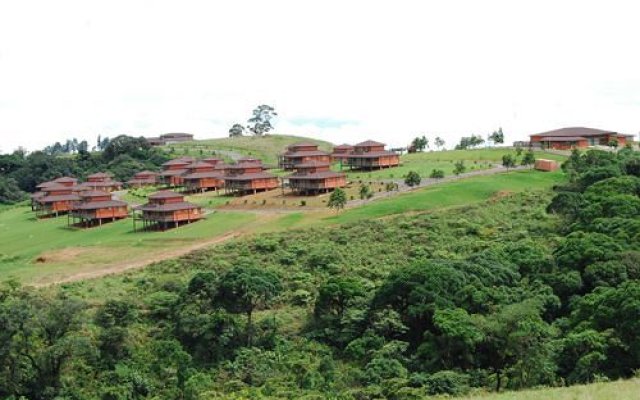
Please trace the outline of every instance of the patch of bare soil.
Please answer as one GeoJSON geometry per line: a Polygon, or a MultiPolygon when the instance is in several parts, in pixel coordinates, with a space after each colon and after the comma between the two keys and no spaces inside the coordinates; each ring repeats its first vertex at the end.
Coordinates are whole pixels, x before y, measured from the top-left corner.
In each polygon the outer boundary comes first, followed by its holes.
{"type": "MultiPolygon", "coordinates": [[[[129,270],[143,268],[153,263],[182,256],[196,250],[219,244],[235,238],[251,234],[255,228],[270,221],[280,215],[277,213],[266,214],[262,214],[259,224],[253,224],[247,228],[242,228],[224,235],[209,239],[197,241],[190,245],[164,251],[158,250],[143,259],[139,259],[119,262],[102,266],[92,270],[79,272],[62,277],[56,277],[49,281],[43,281],[33,284],[37,287],[49,286],[53,284],[65,283],[97,278],[121,273],[129,270]]],[[[53,253],[73,250],[73,248],[58,251],[53,253]]],[[[72,257],[71,252],[67,252],[67,256],[72,257]]],[[[85,250],[90,252],[90,247],[85,250]]]]}
{"type": "Polygon", "coordinates": [[[34,263],[42,264],[51,263],[61,263],[66,262],[75,258],[90,250],[86,248],[72,247],[41,253],[38,257],[33,260],[34,263]]]}
{"type": "MultiPolygon", "coordinates": [[[[195,244],[167,251],[162,251],[156,252],[151,256],[143,259],[123,262],[114,264],[110,264],[103,267],[87,271],[80,272],[63,277],[50,282],[44,282],[35,284],[36,287],[48,286],[53,284],[57,284],[97,278],[109,275],[118,274],[133,269],[142,268],[156,262],[181,256],[193,251],[224,242],[240,235],[238,232],[231,233],[212,239],[199,242],[195,244]]],[[[47,258],[47,262],[51,261],[47,258]]]]}

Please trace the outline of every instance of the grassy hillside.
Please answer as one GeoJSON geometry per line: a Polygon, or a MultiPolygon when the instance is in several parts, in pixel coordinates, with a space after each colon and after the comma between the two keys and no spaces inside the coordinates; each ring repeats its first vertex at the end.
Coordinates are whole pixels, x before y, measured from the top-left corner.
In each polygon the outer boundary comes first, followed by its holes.
{"type": "MultiPolygon", "coordinates": [[[[385,169],[374,171],[350,171],[346,168],[342,169],[347,173],[349,177],[359,179],[396,179],[401,178],[406,175],[409,171],[416,171],[421,177],[428,177],[433,169],[442,169],[447,177],[453,174],[454,164],[458,161],[463,161],[468,171],[482,169],[486,169],[496,164],[500,165],[502,162],[502,157],[507,154],[516,155],[515,150],[508,148],[488,148],[485,149],[436,151],[408,154],[401,156],[401,164],[398,168],[385,169]]],[[[541,158],[552,159],[561,161],[566,159],[566,156],[545,152],[547,151],[535,151],[536,158],[541,158]]],[[[522,158],[522,155],[517,158],[518,165],[522,158]]],[[[339,165],[334,168],[339,171],[339,165]]]]}
{"type": "Polygon", "coordinates": [[[303,137],[287,135],[271,134],[262,137],[248,136],[229,138],[224,138],[203,140],[181,143],[164,146],[165,151],[175,150],[173,155],[178,156],[189,155],[197,157],[205,156],[209,156],[213,154],[224,156],[230,152],[237,153],[262,159],[265,164],[277,164],[277,158],[278,154],[282,153],[287,146],[299,142],[308,142],[317,143],[322,150],[330,150],[334,144],[325,141],[303,137]]]}
{"type": "Polygon", "coordinates": [[[640,379],[636,379],[616,381],[614,382],[598,383],[561,388],[551,388],[513,392],[495,393],[489,393],[478,395],[460,397],[459,400],[564,400],[635,400],[640,398],[640,379]]]}
{"type": "MultiPolygon", "coordinates": [[[[175,251],[232,233],[244,234],[256,232],[271,232],[313,226],[333,225],[415,211],[427,211],[484,201],[502,193],[548,189],[563,178],[559,172],[550,174],[534,171],[520,171],[490,176],[471,178],[442,184],[386,199],[366,203],[362,206],[337,213],[330,210],[307,212],[301,206],[298,211],[288,213],[252,211],[228,211],[209,214],[206,220],[166,232],[154,232],[134,233],[132,222],[128,219],[89,229],[68,229],[66,217],[37,220],[28,207],[12,207],[0,212],[0,275],[13,276],[24,282],[37,283],[51,282],[84,272],[111,268],[125,262],[143,261],[148,258],[152,259],[163,252],[170,254],[175,251]],[[45,262],[36,262],[40,256],[45,262]]],[[[227,199],[210,194],[192,196],[188,199],[209,207],[222,204],[227,199]]]]}
{"type": "Polygon", "coordinates": [[[17,207],[0,212],[0,274],[4,277],[14,277],[22,281],[32,283],[47,282],[106,266],[145,259],[158,254],[192,245],[195,240],[207,238],[212,239],[229,233],[256,220],[256,215],[244,213],[225,213],[209,215],[206,220],[166,232],[133,232],[132,220],[128,219],[106,224],[101,227],[86,229],[68,228],[66,217],[37,220],[28,207],[17,207]]]}
{"type": "Polygon", "coordinates": [[[409,212],[432,210],[438,208],[471,204],[494,197],[510,193],[531,190],[547,189],[563,180],[563,174],[559,172],[547,173],[531,170],[527,170],[486,176],[468,178],[429,187],[408,193],[370,203],[362,207],[350,209],[330,218],[331,221],[343,223],[369,218],[373,218],[409,212]]]}

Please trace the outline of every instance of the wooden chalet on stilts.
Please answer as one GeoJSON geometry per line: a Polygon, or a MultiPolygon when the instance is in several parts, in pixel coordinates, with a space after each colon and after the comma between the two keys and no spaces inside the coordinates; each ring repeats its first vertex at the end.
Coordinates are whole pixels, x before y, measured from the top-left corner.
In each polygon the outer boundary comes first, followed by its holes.
{"type": "Polygon", "coordinates": [[[128,216],[128,204],[122,201],[114,200],[112,194],[106,191],[98,190],[88,190],[79,193],[80,200],[76,203],[71,211],[68,215],[68,224],[76,225],[76,220],[85,227],[100,225],[105,221],[114,221],[128,216]]]}
{"type": "Polygon", "coordinates": [[[113,180],[110,174],[101,172],[87,176],[87,181],[86,181],[79,185],[86,190],[95,190],[114,191],[122,189],[122,182],[116,181],[113,180]]]}
{"type": "Polygon", "coordinates": [[[249,161],[242,161],[237,164],[227,166],[227,173],[224,178],[225,184],[224,183],[225,191],[235,194],[241,194],[256,193],[259,191],[263,191],[275,189],[279,187],[279,181],[277,177],[264,171],[267,168],[261,164],[260,160],[253,160],[249,161]]]}
{"type": "Polygon", "coordinates": [[[157,182],[157,173],[152,171],[145,170],[137,173],[128,181],[126,183],[128,188],[138,188],[148,186],[154,186],[157,182]]]}
{"type": "Polygon", "coordinates": [[[331,156],[329,153],[319,150],[317,144],[311,143],[297,143],[288,146],[286,152],[279,156],[279,167],[286,170],[295,170],[297,165],[314,161],[318,162],[331,163],[331,156]]]}
{"type": "Polygon", "coordinates": [[[294,191],[304,195],[317,194],[323,192],[327,192],[346,185],[346,177],[344,173],[335,172],[330,170],[330,164],[326,162],[312,161],[296,165],[296,172],[288,177],[289,187],[294,191]]]}
{"type": "Polygon", "coordinates": [[[213,164],[209,162],[202,161],[198,161],[187,166],[187,171],[185,175],[183,175],[183,184],[186,191],[193,192],[203,192],[209,190],[218,190],[224,186],[224,169],[222,164],[213,164]]]}
{"type": "Polygon", "coordinates": [[[64,186],[60,184],[55,184],[43,187],[40,193],[37,197],[31,197],[34,204],[32,207],[38,217],[55,216],[66,213],[73,209],[75,202],[79,201],[80,197],[75,192],[75,186],[64,186]]]}
{"type": "Polygon", "coordinates": [[[369,140],[355,145],[352,152],[348,156],[345,163],[352,169],[362,169],[366,170],[388,168],[399,166],[400,162],[399,155],[394,152],[385,150],[386,144],[369,140]]]}
{"type": "Polygon", "coordinates": [[[78,182],[79,181],[75,178],[67,176],[63,176],[52,181],[51,182],[59,184],[63,186],[71,187],[72,186],[76,186],[78,182]]]}
{"type": "Polygon", "coordinates": [[[158,175],[158,179],[159,183],[172,187],[179,187],[183,185],[183,179],[182,175],[187,174],[187,166],[191,164],[195,161],[193,158],[187,157],[171,160],[162,164],[163,170],[158,175]]]}
{"type": "Polygon", "coordinates": [[[199,220],[204,217],[201,207],[193,203],[185,202],[183,194],[167,190],[163,190],[149,196],[147,204],[140,206],[134,208],[134,219],[133,217],[134,230],[136,230],[136,221],[141,221],[143,230],[151,229],[155,228],[163,230],[173,227],[177,227],[183,223],[188,223],[199,220]]]}
{"type": "Polygon", "coordinates": [[[346,144],[342,144],[334,147],[331,154],[333,160],[342,164],[346,164],[349,154],[353,153],[354,146],[346,144]]]}

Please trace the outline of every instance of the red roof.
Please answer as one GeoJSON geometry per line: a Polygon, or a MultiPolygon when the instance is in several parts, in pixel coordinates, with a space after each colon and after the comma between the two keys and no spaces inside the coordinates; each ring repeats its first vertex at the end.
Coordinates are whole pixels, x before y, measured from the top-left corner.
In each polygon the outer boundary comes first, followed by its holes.
{"type": "Polygon", "coordinates": [[[223,163],[223,159],[215,157],[207,157],[209,158],[205,158],[201,161],[213,164],[223,163]]]}
{"type": "Polygon", "coordinates": [[[227,176],[223,179],[233,181],[246,181],[258,179],[262,179],[275,178],[275,176],[269,173],[261,172],[257,173],[250,173],[233,176],[227,176]]]}
{"type": "Polygon", "coordinates": [[[111,196],[111,193],[105,191],[99,190],[88,190],[86,191],[80,192],[79,195],[81,197],[94,197],[111,196]]]}
{"type": "Polygon", "coordinates": [[[200,209],[201,207],[195,204],[187,202],[178,202],[180,203],[158,204],[146,204],[135,208],[136,210],[147,211],[174,211],[194,209],[200,209]]]}
{"type": "Polygon", "coordinates": [[[397,155],[397,154],[391,151],[373,151],[375,152],[359,153],[352,153],[347,155],[348,158],[377,158],[383,156],[397,155]]]}
{"type": "Polygon", "coordinates": [[[353,149],[354,146],[347,144],[342,144],[333,147],[334,151],[336,149],[353,149]]]}
{"type": "Polygon", "coordinates": [[[201,161],[197,161],[187,165],[186,169],[204,168],[212,168],[213,166],[212,164],[207,162],[201,161]]]}
{"type": "Polygon", "coordinates": [[[166,177],[177,176],[181,175],[189,171],[186,169],[174,169],[176,170],[171,170],[163,171],[158,174],[158,176],[162,177],[166,177]]]}
{"type": "Polygon", "coordinates": [[[60,183],[77,182],[77,179],[72,177],[65,176],[63,177],[58,178],[54,180],[53,181],[53,182],[60,183]]]}
{"type": "Polygon", "coordinates": [[[345,175],[344,173],[340,173],[332,171],[319,171],[319,172],[303,174],[294,174],[287,177],[291,180],[305,180],[324,179],[338,177],[344,177],[345,175]]]}
{"type": "Polygon", "coordinates": [[[87,188],[108,187],[112,187],[121,186],[122,182],[110,180],[105,180],[107,181],[87,182],[83,182],[80,186],[87,188]]]}
{"type": "Polygon", "coordinates": [[[38,199],[38,202],[43,203],[49,203],[61,201],[79,201],[80,199],[81,198],[77,195],[73,194],[68,194],[64,195],[55,195],[45,196],[38,199]]]}
{"type": "Polygon", "coordinates": [[[211,178],[216,178],[223,179],[224,177],[224,173],[220,171],[210,171],[206,172],[198,172],[182,176],[186,180],[194,179],[211,178]]]}
{"type": "Polygon", "coordinates": [[[326,152],[318,150],[315,150],[311,151],[288,152],[287,152],[282,155],[289,158],[300,158],[308,156],[329,156],[330,154],[326,152]]]}
{"type": "Polygon", "coordinates": [[[386,144],[379,142],[371,140],[367,140],[367,141],[362,142],[355,145],[354,147],[362,147],[381,146],[386,146],[386,144]]]}
{"type": "Polygon", "coordinates": [[[59,185],[59,183],[51,181],[46,181],[48,182],[43,182],[37,185],[36,188],[41,188],[49,186],[55,186],[59,185]]]}
{"type": "Polygon", "coordinates": [[[593,128],[579,127],[569,127],[545,132],[532,135],[530,136],[555,137],[553,138],[564,137],[588,137],[609,135],[632,136],[634,135],[621,134],[613,131],[602,130],[593,128]]]}
{"type": "Polygon", "coordinates": [[[160,191],[153,194],[148,197],[150,199],[160,199],[175,198],[180,197],[180,198],[184,197],[184,195],[168,190],[162,190],[164,191],[160,191]]]}
{"type": "Polygon", "coordinates": [[[163,166],[182,165],[187,165],[193,162],[193,159],[173,159],[162,164],[163,166]]]}
{"type": "Polygon", "coordinates": [[[587,140],[587,138],[583,137],[566,136],[560,137],[548,137],[546,136],[541,138],[541,141],[561,142],[570,141],[574,141],[587,140]]]}
{"type": "Polygon", "coordinates": [[[110,200],[106,201],[101,201],[84,203],[76,206],[76,209],[84,210],[88,210],[108,208],[116,207],[129,206],[126,202],[115,200],[110,200]]]}

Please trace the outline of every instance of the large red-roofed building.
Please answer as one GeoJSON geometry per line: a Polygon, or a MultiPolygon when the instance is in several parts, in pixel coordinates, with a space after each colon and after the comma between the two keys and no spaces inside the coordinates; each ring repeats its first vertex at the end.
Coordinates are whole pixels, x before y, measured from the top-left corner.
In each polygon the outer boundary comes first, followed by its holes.
{"type": "Polygon", "coordinates": [[[617,143],[617,146],[621,147],[631,140],[633,135],[622,134],[617,132],[583,127],[572,127],[568,128],[563,128],[536,134],[530,135],[530,146],[546,149],[567,150],[575,148],[586,148],[592,146],[608,146],[612,143],[617,143]]]}

